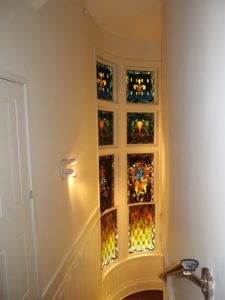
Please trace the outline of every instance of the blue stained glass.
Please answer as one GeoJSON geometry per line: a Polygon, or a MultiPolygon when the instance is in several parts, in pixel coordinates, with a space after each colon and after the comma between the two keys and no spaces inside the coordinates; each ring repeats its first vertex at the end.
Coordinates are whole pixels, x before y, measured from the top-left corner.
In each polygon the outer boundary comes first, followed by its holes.
{"type": "Polygon", "coordinates": [[[98,123],[99,141],[99,146],[106,145],[113,145],[113,112],[109,111],[98,110],[98,123]]]}
{"type": "Polygon", "coordinates": [[[127,90],[126,94],[127,98],[127,102],[132,103],[147,103],[149,104],[154,103],[155,99],[155,71],[143,71],[131,70],[127,70],[126,82],[127,86],[127,90]]]}
{"type": "Polygon", "coordinates": [[[96,67],[97,88],[97,98],[99,99],[111,101],[113,100],[113,71],[112,67],[99,62],[97,62],[96,67]]]}
{"type": "Polygon", "coordinates": [[[150,144],[154,143],[154,113],[127,113],[127,143],[130,144],[150,144]]]}

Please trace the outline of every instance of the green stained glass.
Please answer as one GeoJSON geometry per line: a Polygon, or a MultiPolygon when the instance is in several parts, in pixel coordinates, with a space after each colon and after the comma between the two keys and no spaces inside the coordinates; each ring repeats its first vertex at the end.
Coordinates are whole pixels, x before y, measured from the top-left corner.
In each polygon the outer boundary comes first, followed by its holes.
{"type": "Polygon", "coordinates": [[[113,112],[109,111],[99,110],[98,113],[98,124],[99,142],[99,146],[104,145],[113,145],[113,112]]]}
{"type": "Polygon", "coordinates": [[[139,252],[144,251],[150,251],[154,250],[155,246],[155,205],[136,205],[129,207],[129,232],[128,230],[129,236],[129,253],[139,252]]]}
{"type": "Polygon", "coordinates": [[[111,66],[98,62],[97,61],[96,67],[97,87],[97,98],[99,99],[111,101],[113,100],[113,70],[111,66]]]}
{"type": "Polygon", "coordinates": [[[113,155],[109,155],[107,156],[101,156],[99,159],[99,180],[100,200],[100,207],[101,213],[105,211],[105,210],[113,207],[114,205],[114,168],[113,170],[114,157],[113,155]]]}
{"type": "Polygon", "coordinates": [[[102,258],[102,268],[103,268],[113,261],[118,257],[118,242],[117,221],[117,211],[116,209],[104,214],[101,218],[101,244],[102,250],[101,248],[102,258]]]}
{"type": "Polygon", "coordinates": [[[128,176],[128,203],[149,202],[154,200],[154,153],[144,153],[142,154],[127,154],[128,176]]]}
{"type": "Polygon", "coordinates": [[[127,70],[126,82],[127,90],[126,89],[127,102],[132,103],[150,103],[150,104],[155,102],[155,82],[156,72],[154,71],[145,71],[131,70],[127,70]]]}
{"type": "Polygon", "coordinates": [[[130,144],[153,144],[154,142],[154,113],[127,113],[127,143],[130,144]]]}

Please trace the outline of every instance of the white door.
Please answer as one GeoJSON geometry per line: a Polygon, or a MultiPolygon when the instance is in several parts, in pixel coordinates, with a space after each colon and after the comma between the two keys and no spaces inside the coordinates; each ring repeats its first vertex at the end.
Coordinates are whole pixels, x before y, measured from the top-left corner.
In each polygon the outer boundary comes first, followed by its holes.
{"type": "Polygon", "coordinates": [[[24,87],[19,84],[2,79],[0,79],[0,300],[15,300],[20,299],[27,300],[31,300],[35,299],[35,291],[34,268],[32,250],[32,236],[29,197],[29,175],[26,128],[25,104],[24,87]]]}

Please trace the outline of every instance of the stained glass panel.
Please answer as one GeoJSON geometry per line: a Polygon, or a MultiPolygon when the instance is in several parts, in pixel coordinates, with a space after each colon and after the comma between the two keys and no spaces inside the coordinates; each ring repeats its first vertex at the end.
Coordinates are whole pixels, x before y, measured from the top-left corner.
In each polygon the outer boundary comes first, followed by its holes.
{"type": "Polygon", "coordinates": [[[127,143],[130,144],[143,144],[154,143],[154,113],[127,113],[127,143]]]}
{"type": "Polygon", "coordinates": [[[98,124],[99,142],[99,146],[104,145],[113,145],[113,112],[109,111],[98,110],[98,124]]]}
{"type": "Polygon", "coordinates": [[[105,210],[113,207],[114,205],[114,171],[113,167],[114,157],[113,155],[109,155],[107,156],[103,156],[99,158],[99,180],[100,200],[100,207],[101,213],[105,210]]]}
{"type": "Polygon", "coordinates": [[[101,217],[101,232],[102,262],[102,268],[103,268],[118,257],[118,242],[117,221],[117,210],[114,210],[107,213],[101,217]]]}
{"type": "Polygon", "coordinates": [[[150,251],[154,250],[155,246],[155,205],[137,205],[129,207],[129,253],[139,252],[144,251],[150,251]]]}
{"type": "Polygon", "coordinates": [[[127,98],[127,102],[132,103],[154,103],[155,97],[155,75],[156,77],[155,71],[143,71],[131,70],[127,70],[126,82],[127,88],[127,93],[126,91],[127,98]]]}
{"type": "Polygon", "coordinates": [[[128,154],[127,158],[128,170],[128,203],[149,202],[154,200],[154,153],[148,154],[128,154]]]}
{"type": "Polygon", "coordinates": [[[99,99],[111,101],[113,100],[113,71],[112,67],[99,62],[97,62],[96,67],[97,87],[97,98],[99,99]]]}

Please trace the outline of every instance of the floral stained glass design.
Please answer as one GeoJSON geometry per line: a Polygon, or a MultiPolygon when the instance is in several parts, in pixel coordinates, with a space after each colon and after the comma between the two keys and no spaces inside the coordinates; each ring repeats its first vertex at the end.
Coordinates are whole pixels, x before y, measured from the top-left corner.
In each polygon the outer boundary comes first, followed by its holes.
{"type": "Polygon", "coordinates": [[[129,207],[129,253],[139,252],[144,251],[150,251],[154,250],[155,246],[155,205],[137,205],[129,207]]]}
{"type": "Polygon", "coordinates": [[[113,112],[109,111],[98,110],[98,130],[99,142],[99,146],[106,145],[113,145],[113,112]]]}
{"type": "Polygon", "coordinates": [[[101,243],[102,251],[101,249],[102,257],[102,268],[103,268],[118,257],[118,242],[117,221],[117,211],[116,209],[107,213],[101,217],[101,243]]]}
{"type": "Polygon", "coordinates": [[[145,153],[143,154],[128,154],[127,158],[128,170],[128,203],[132,203],[149,202],[154,201],[154,153],[145,153]]]}
{"type": "Polygon", "coordinates": [[[101,213],[105,211],[105,210],[113,207],[114,205],[114,168],[113,170],[114,157],[113,155],[109,155],[107,156],[101,156],[99,159],[99,180],[100,200],[100,207],[101,213]]]}
{"type": "Polygon", "coordinates": [[[127,70],[127,74],[126,79],[127,90],[126,94],[128,103],[146,103],[150,104],[154,103],[155,99],[155,78],[156,76],[155,71],[143,71],[131,70],[127,70]]]}
{"type": "Polygon", "coordinates": [[[113,71],[112,67],[99,62],[97,62],[96,67],[97,87],[97,98],[99,99],[111,101],[113,100],[113,71]]]}
{"type": "Polygon", "coordinates": [[[127,143],[130,144],[153,144],[154,142],[154,113],[127,113],[127,143]]]}

